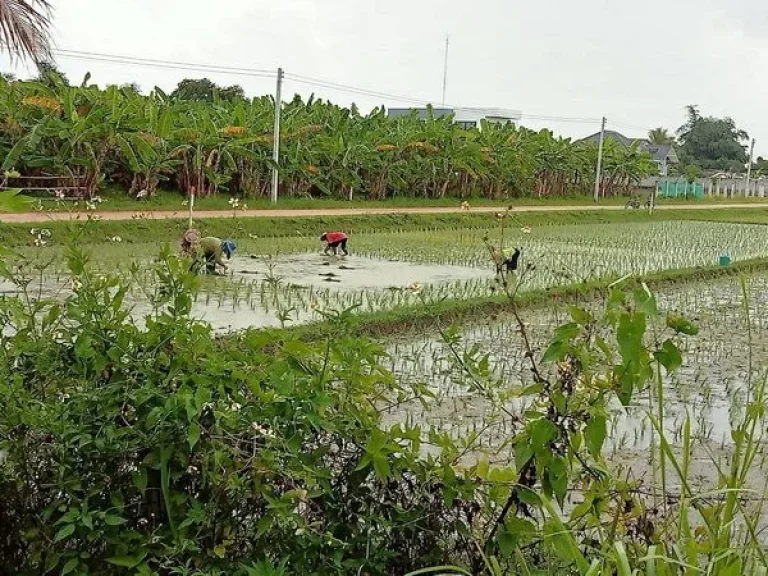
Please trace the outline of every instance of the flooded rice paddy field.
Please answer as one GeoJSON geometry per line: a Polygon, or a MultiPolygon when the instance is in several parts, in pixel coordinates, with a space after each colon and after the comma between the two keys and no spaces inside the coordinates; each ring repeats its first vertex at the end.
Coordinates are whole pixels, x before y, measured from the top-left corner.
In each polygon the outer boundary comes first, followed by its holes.
{"type": "MultiPolygon", "coordinates": [[[[354,307],[363,313],[446,299],[469,299],[489,295],[494,286],[492,268],[484,241],[487,236],[492,244],[523,248],[523,263],[536,266],[526,277],[525,289],[546,288],[609,276],[715,264],[724,253],[735,261],[768,255],[768,226],[722,223],[677,221],[669,222],[582,226],[547,226],[533,229],[437,230],[355,234],[350,240],[351,255],[347,258],[320,255],[322,245],[315,237],[255,238],[238,239],[239,251],[231,264],[231,275],[204,278],[195,303],[195,314],[220,330],[302,323],[321,318],[320,311],[341,310],[354,307]]],[[[130,278],[137,314],[146,308],[141,296],[154,282],[150,259],[159,252],[159,246],[137,243],[111,243],[90,250],[94,266],[106,272],[127,271],[132,263],[139,262],[139,272],[130,278]]],[[[56,293],[68,281],[62,258],[56,258],[58,248],[44,246],[26,254],[31,259],[56,263],[45,270],[44,289],[56,293]]]]}
{"type": "MultiPolygon", "coordinates": [[[[696,457],[693,472],[713,482],[717,473],[709,457],[725,452],[731,445],[731,429],[743,417],[749,379],[765,378],[768,371],[768,274],[760,274],[745,279],[749,319],[747,323],[741,283],[735,277],[706,283],[688,284],[656,294],[660,310],[681,313],[700,326],[699,335],[678,338],[683,354],[683,365],[675,374],[665,377],[665,429],[671,444],[680,446],[684,419],[690,414],[696,457]]],[[[460,327],[460,344],[452,351],[437,333],[431,336],[413,335],[390,339],[388,346],[390,368],[405,382],[426,382],[435,396],[434,404],[426,408],[420,403],[405,404],[387,412],[387,422],[405,421],[451,434],[457,440],[479,435],[478,448],[467,457],[477,459],[480,453],[487,454],[491,462],[508,464],[512,456],[511,447],[505,445],[515,428],[515,417],[526,408],[520,400],[504,402],[507,414],[474,390],[475,381],[457,366],[456,359],[477,350],[490,355],[489,364],[501,390],[510,391],[533,383],[521,335],[513,318],[500,317],[492,321],[479,321],[460,327]]],[[[616,404],[609,432],[608,456],[613,465],[626,467],[634,475],[644,477],[650,474],[648,459],[652,428],[648,413],[647,395],[636,395],[634,404],[627,409],[616,404]]],[[[542,354],[555,327],[570,321],[565,306],[552,305],[546,308],[528,309],[522,313],[536,354],[542,354]]],[[[598,315],[602,305],[593,301],[583,305],[598,315]]],[[[755,481],[766,481],[758,472],[763,467],[756,467],[755,481]]]]}

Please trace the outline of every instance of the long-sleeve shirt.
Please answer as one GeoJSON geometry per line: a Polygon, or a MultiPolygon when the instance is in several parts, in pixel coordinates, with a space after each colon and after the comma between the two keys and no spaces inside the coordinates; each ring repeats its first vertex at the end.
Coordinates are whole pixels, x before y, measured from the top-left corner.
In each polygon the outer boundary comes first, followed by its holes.
{"type": "Polygon", "coordinates": [[[205,237],[200,240],[198,245],[199,249],[204,255],[207,258],[214,257],[215,263],[221,266],[227,266],[226,262],[224,261],[222,247],[222,242],[219,238],[213,237],[205,237]]]}
{"type": "Polygon", "coordinates": [[[348,237],[345,233],[341,232],[330,232],[326,234],[326,243],[331,244],[338,242],[348,239],[348,237]]]}

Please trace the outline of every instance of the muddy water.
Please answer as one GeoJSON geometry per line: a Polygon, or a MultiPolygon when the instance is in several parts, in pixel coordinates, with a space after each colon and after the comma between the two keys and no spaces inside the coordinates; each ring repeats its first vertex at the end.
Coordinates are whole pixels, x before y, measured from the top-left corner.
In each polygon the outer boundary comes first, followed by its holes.
{"type": "MultiPolygon", "coordinates": [[[[348,257],[325,256],[314,252],[279,256],[235,257],[230,264],[230,273],[223,276],[203,277],[193,305],[193,315],[221,332],[258,327],[274,327],[308,322],[322,317],[318,310],[339,310],[354,306],[366,311],[396,305],[416,303],[417,298],[405,289],[416,284],[426,287],[446,287],[457,282],[471,282],[483,286],[489,279],[489,272],[477,268],[432,264],[419,264],[353,255],[348,257]]],[[[139,321],[152,310],[138,283],[151,290],[155,280],[151,275],[152,261],[146,260],[140,263],[144,279],[130,281],[132,290],[125,302],[131,307],[133,315],[139,321]]],[[[44,297],[64,297],[71,292],[72,282],[66,273],[51,274],[39,282],[33,282],[34,292],[44,297]]],[[[0,297],[18,295],[18,287],[8,282],[0,283],[0,297]]]]}
{"type": "Polygon", "coordinates": [[[280,278],[283,283],[307,287],[327,288],[331,284],[335,289],[343,291],[369,290],[405,287],[413,283],[430,284],[471,279],[488,279],[488,271],[475,268],[451,265],[439,265],[421,264],[359,256],[338,257],[307,253],[276,257],[236,258],[232,265],[235,277],[251,277],[255,275],[264,278],[272,275],[280,278]]]}

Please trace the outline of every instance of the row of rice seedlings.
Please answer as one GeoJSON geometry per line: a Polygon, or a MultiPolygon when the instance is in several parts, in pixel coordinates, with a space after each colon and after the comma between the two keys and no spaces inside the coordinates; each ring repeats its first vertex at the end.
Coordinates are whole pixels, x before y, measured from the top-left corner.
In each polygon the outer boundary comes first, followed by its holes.
{"type": "MultiPolygon", "coordinates": [[[[733,280],[724,280],[710,285],[696,284],[658,295],[663,308],[677,310],[697,318],[701,329],[699,337],[682,340],[686,352],[684,365],[676,375],[665,379],[665,393],[669,405],[665,426],[671,439],[679,439],[686,414],[692,417],[693,437],[701,444],[726,446],[730,444],[730,431],[732,424],[742,418],[746,403],[745,392],[747,379],[764,375],[768,362],[768,327],[759,313],[767,297],[768,276],[756,276],[749,281],[750,305],[754,313],[752,317],[754,367],[749,370],[739,290],[733,280]],[[717,302],[728,303],[718,307],[717,302]]],[[[423,418],[428,425],[461,437],[468,429],[485,428],[492,413],[483,409],[481,399],[473,396],[466,378],[458,377],[439,338],[393,341],[389,347],[391,367],[404,381],[426,381],[437,397],[433,416],[421,406],[407,406],[409,417],[423,418]],[[482,408],[471,407],[476,402],[482,408]]],[[[491,354],[491,364],[510,386],[527,382],[527,368],[519,336],[513,322],[502,320],[485,325],[464,326],[461,354],[470,352],[475,344],[491,354]]],[[[650,441],[650,423],[646,415],[647,406],[641,402],[625,411],[618,408],[613,421],[610,447],[614,454],[647,449],[650,441]]],[[[529,331],[539,348],[543,347],[545,338],[556,325],[554,310],[545,310],[530,319],[529,331]]],[[[498,447],[507,438],[500,434],[498,447]]],[[[391,418],[405,417],[401,413],[391,418]]],[[[486,447],[494,448],[491,441],[486,447]]]]}

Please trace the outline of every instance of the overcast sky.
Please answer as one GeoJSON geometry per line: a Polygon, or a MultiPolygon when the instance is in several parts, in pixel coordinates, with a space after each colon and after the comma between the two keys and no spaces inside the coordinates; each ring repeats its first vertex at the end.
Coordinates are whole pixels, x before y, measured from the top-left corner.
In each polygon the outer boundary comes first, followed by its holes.
{"type": "MultiPolygon", "coordinates": [[[[608,117],[610,127],[633,137],[659,125],[675,130],[684,120],[684,105],[694,103],[707,115],[730,116],[757,140],[756,153],[768,156],[768,4],[763,0],[647,0],[641,3],[610,0],[406,0],[218,0],[53,0],[57,48],[158,59],[264,69],[284,68],[287,72],[411,98],[441,102],[445,35],[451,35],[447,99],[448,104],[516,109],[531,115],[588,118],[608,117]]],[[[170,91],[181,78],[200,75],[191,72],[82,61],[58,56],[57,63],[74,83],[90,69],[97,84],[137,82],[145,92],[156,85],[170,91]]],[[[346,106],[355,100],[364,110],[378,104],[397,106],[405,103],[310,87],[287,80],[284,97],[313,92],[346,106]]],[[[205,74],[220,84],[241,84],[250,96],[274,91],[273,80],[221,74],[205,74]]],[[[523,121],[534,128],[545,125],[566,136],[583,136],[598,130],[598,124],[523,121]]],[[[4,61],[3,70],[14,69],[4,61]]]]}

